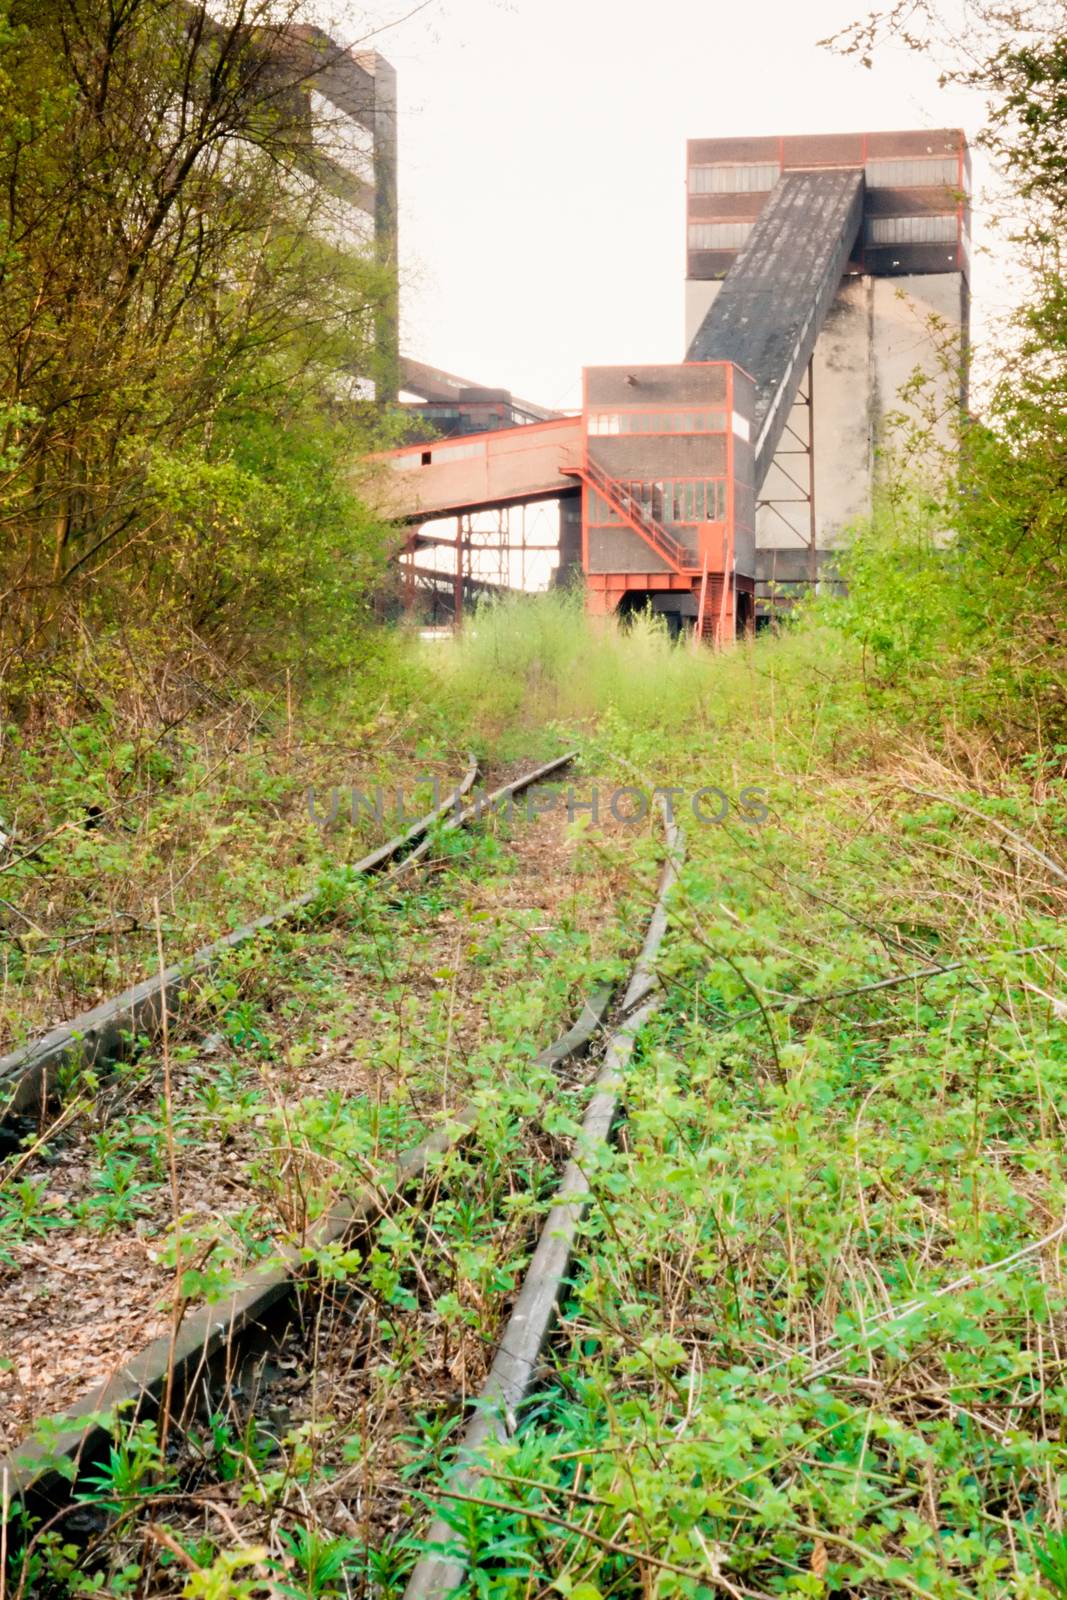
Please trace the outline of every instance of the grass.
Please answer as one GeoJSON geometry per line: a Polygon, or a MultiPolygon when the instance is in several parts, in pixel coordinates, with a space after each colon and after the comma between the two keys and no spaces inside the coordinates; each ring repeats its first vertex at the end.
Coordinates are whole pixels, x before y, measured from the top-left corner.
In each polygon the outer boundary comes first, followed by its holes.
{"type": "Polygon", "coordinates": [[[613,920],[617,854],[583,845],[546,878],[532,873],[525,822],[509,830],[499,819],[479,833],[442,837],[437,869],[425,884],[348,881],[315,921],[243,945],[203,987],[172,1032],[164,1061],[150,1048],[100,1084],[90,1075],[71,1085],[55,1126],[0,1166],[0,1276],[18,1292],[0,1317],[0,1348],[9,1368],[0,1378],[8,1409],[0,1433],[8,1447],[29,1418],[56,1407],[124,1359],[124,1352],[162,1331],[158,1306],[179,1281],[183,1306],[226,1298],[246,1264],[307,1243],[311,1226],[341,1193],[388,1181],[393,1161],[439,1119],[512,1070],[509,1051],[521,1062],[567,1025],[597,978],[614,971],[630,934],[613,920]],[[81,1318],[68,1293],[72,1275],[123,1286],[113,1307],[105,1298],[81,1318]],[[546,922],[545,881],[553,885],[552,922],[546,922]]]}
{"type": "Polygon", "coordinates": [[[156,970],[157,923],[168,963],[313,886],[320,873],[354,859],[393,831],[391,809],[379,822],[362,806],[350,827],[347,798],[337,827],[322,829],[309,816],[308,791],[317,791],[316,814],[328,815],[331,788],[402,788],[409,813],[428,809],[429,777],[456,782],[467,766],[465,752],[442,745],[430,728],[413,737],[420,694],[405,643],[383,641],[378,671],[353,680],[345,696],[304,700],[285,680],[256,687],[224,670],[213,657],[181,660],[147,680],[133,674],[121,692],[90,655],[78,693],[56,700],[20,726],[0,725],[0,1055],[156,970]]]}
{"type": "MultiPolygon", "coordinates": [[[[935,740],[888,718],[856,647],[823,619],[719,657],[672,646],[654,623],[587,628],[569,596],[481,611],[466,636],[431,653],[433,739],[502,756],[578,742],[587,780],[678,788],[690,851],[660,966],[668,1000],[635,1055],[618,1144],[597,1163],[570,1291],[533,1400],[472,1497],[452,1504],[456,1548],[472,1561],[465,1593],[490,1596],[915,1595],[940,1600],[1067,1595],[1064,1217],[1062,1109],[1067,1089],[1061,846],[1065,786],[1047,753],[1009,765],[987,737],[950,718],[935,740]],[[698,822],[686,797],[715,784],[732,799],[720,825],[698,822]],[[764,793],[768,816],[757,826],[738,801],[746,786],[764,793]]],[[[294,1356],[294,1385],[228,1412],[194,1487],[185,1475],[177,1503],[158,1497],[187,1456],[165,1465],[118,1443],[117,1473],[147,1460],[129,1503],[137,1526],[157,1517],[182,1558],[117,1529],[86,1563],[32,1546],[41,1573],[76,1593],[96,1564],[112,1587],[191,1595],[399,1595],[441,1483],[463,1397],[477,1380],[584,1099],[581,1091],[496,1073],[529,1029],[521,977],[497,1015],[478,1153],[446,1164],[431,1203],[384,1230],[349,1284],[328,1287],[294,1356]],[[220,1526],[215,1481],[245,1509],[220,1526]]],[[[419,1046],[406,1025],[394,1035],[398,1062],[429,1085],[442,1057],[439,1031],[419,1046]]],[[[492,989],[509,982],[510,942],[489,936],[474,956],[492,989]]],[[[337,1146],[328,1116],[324,1135],[301,1128],[321,1159],[337,1146]]],[[[11,1197],[41,1227],[40,1194],[11,1197]]],[[[230,1116],[238,1091],[222,1090],[211,1114],[230,1116]]],[[[256,1017],[229,1010],[254,1049],[256,1017]]],[[[136,1204],[109,1180],[102,1205],[136,1204]]]]}
{"type": "Polygon", "coordinates": [[[819,816],[790,831],[815,848],[798,872],[784,841],[763,835],[750,855],[695,839],[667,959],[673,995],[628,1084],[625,1144],[598,1164],[576,1280],[546,1382],[514,1444],[495,1452],[487,1496],[537,1513],[460,1507],[459,1541],[483,1548],[507,1527],[512,1563],[539,1583],[553,1574],[615,1594],[701,1585],[747,1593],[908,1593],[943,1596],[1045,1593],[1040,1554],[1056,1548],[1067,1470],[1060,1328],[1067,1305],[1062,1252],[1067,1204],[1059,1113],[1067,1086],[1067,1036],[1043,992],[1056,983],[1056,956],[1012,956],[1006,947],[1047,944],[1062,953],[1062,925],[1015,894],[989,896],[981,838],[945,840],[944,821],[896,811],[865,829],[821,787],[819,816]],[[963,961],[961,971],[848,996],[890,974],[963,961]],[[958,888],[968,884],[980,915],[958,927],[958,888]],[[913,835],[904,871],[892,859],[902,828],[913,835]],[[879,906],[871,905],[873,882],[890,886],[879,906]],[[844,991],[847,997],[814,1006],[805,999],[844,991]]]}

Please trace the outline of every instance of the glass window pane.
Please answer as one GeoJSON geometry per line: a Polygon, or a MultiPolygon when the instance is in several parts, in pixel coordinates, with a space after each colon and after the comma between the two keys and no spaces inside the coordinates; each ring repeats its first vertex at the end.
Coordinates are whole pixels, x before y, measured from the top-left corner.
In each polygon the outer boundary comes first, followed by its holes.
{"type": "Polygon", "coordinates": [[[958,156],[928,158],[885,159],[868,161],[866,168],[866,182],[872,187],[920,187],[946,185],[958,187],[960,183],[958,156]]]}
{"type": "Polygon", "coordinates": [[[752,222],[694,222],[689,224],[689,244],[691,249],[717,249],[738,248],[743,244],[751,230],[752,222]]]}
{"type": "Polygon", "coordinates": [[[957,236],[957,218],[954,214],[875,218],[868,220],[867,230],[868,242],[874,244],[923,243],[955,243],[957,236]]]}

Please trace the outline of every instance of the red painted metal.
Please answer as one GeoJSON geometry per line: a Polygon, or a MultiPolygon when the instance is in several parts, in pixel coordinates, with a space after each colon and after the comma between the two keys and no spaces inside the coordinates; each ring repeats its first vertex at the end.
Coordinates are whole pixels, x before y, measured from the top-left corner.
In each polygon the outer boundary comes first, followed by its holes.
{"type": "Polygon", "coordinates": [[[679,574],[695,570],[692,552],[672,535],[664,525],[645,511],[626,489],[589,458],[586,452],[586,458],[579,467],[562,469],[565,475],[580,477],[588,488],[592,488],[617,510],[629,527],[638,534],[653,551],[679,574]]]}
{"type": "Polygon", "coordinates": [[[704,631],[708,581],[708,553],[705,548],[700,588],[697,618],[694,633],[694,647],[698,646],[702,640],[704,631]]]}
{"type": "Polygon", "coordinates": [[[576,419],[573,415],[561,415],[545,421],[525,424],[505,429],[489,430],[481,434],[472,434],[450,439],[433,439],[376,453],[371,459],[391,460],[398,457],[415,455],[436,449],[447,449],[484,440],[496,442],[515,435],[534,437],[539,436],[551,429],[573,429],[576,419]]]}

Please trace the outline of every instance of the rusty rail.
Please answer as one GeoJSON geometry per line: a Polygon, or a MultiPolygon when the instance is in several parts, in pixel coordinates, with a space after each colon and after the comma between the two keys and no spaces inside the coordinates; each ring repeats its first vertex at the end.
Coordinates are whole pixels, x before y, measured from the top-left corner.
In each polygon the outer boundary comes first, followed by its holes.
{"type": "MultiPolygon", "coordinates": [[[[282,905],[277,910],[239,928],[195,952],[188,960],[171,966],[0,1059],[0,1120],[38,1108],[49,1096],[60,1068],[76,1065],[89,1066],[118,1062],[131,1052],[134,1039],[153,1035],[160,1030],[165,1006],[168,1017],[179,1015],[183,992],[191,977],[210,972],[227,953],[263,932],[294,922],[317,901],[318,887],[282,905]]],[[[426,836],[472,788],[478,775],[478,763],[472,754],[465,774],[454,792],[438,807],[356,863],[352,871],[363,874],[377,873],[426,836]]]]}
{"type": "MultiPolygon", "coordinates": [[[[654,966],[667,925],[667,899],[679,872],[684,844],[681,832],[665,810],[666,852],[654,910],[641,951],[622,1002],[622,1023],[609,1035],[604,1060],[572,1157],[564,1171],[555,1202],[548,1215],[485,1384],[473,1403],[476,1408],[464,1431],[455,1467],[439,1494],[447,1502],[451,1490],[460,1498],[472,1492],[483,1469],[484,1447],[494,1440],[506,1440],[516,1430],[518,1413],[531,1388],[543,1347],[554,1322],[565,1277],[570,1268],[577,1232],[586,1211],[589,1180],[582,1163],[608,1143],[619,1112],[619,1088],[639,1033],[659,1005],[654,966]]],[[[423,1542],[428,1549],[413,1569],[403,1600],[444,1600],[463,1583],[467,1563],[454,1553],[457,1534],[440,1513],[433,1521],[423,1542]]]]}
{"type": "MultiPolygon", "coordinates": [[[[105,1453],[111,1436],[105,1420],[123,1406],[129,1418],[156,1413],[169,1393],[172,1415],[180,1424],[216,1368],[229,1375],[244,1344],[262,1340],[266,1328],[275,1329],[292,1314],[298,1286],[306,1274],[304,1250],[284,1249],[274,1263],[251,1269],[226,1302],[199,1306],[184,1320],[176,1339],[168,1333],[148,1346],[67,1415],[68,1427],[45,1446],[25,1444],[0,1461],[0,1481],[8,1485],[8,1506],[51,1510],[66,1503],[83,1469],[105,1453]]],[[[436,1158],[469,1138],[477,1122],[478,1108],[469,1105],[400,1157],[385,1179],[337,1201],[313,1228],[308,1242],[316,1250],[360,1236],[430,1170],[436,1170],[436,1158]]],[[[571,1029],[534,1059],[550,1070],[582,1052],[602,1027],[612,995],[611,987],[599,987],[589,996],[571,1029]]],[[[452,798],[397,839],[388,842],[358,864],[361,870],[379,870],[410,844],[419,841],[385,881],[392,882],[424,857],[435,837],[432,826],[454,805],[452,798]]],[[[553,776],[576,759],[574,750],[536,768],[443,821],[442,831],[453,832],[481,818],[488,808],[553,776]]],[[[308,905],[315,895],[303,897],[239,933],[246,937],[308,905]]],[[[469,794],[477,771],[473,760],[461,792],[469,794]]],[[[157,988],[157,1003],[167,1005],[164,988],[157,988]]],[[[235,936],[209,949],[230,948],[235,936]]]]}

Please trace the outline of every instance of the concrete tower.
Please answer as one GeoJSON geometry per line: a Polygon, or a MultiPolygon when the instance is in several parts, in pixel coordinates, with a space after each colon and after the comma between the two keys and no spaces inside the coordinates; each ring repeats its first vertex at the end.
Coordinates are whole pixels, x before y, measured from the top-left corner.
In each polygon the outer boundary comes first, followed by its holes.
{"type": "MultiPolygon", "coordinates": [[[[918,369],[929,378],[947,444],[952,407],[962,398],[958,368],[944,358],[944,346],[965,347],[969,321],[970,158],[961,129],[860,134],[694,140],[688,144],[685,335],[689,358],[702,349],[699,336],[724,283],[785,174],[862,173],[861,222],[829,305],[777,449],[756,496],[757,598],[805,589],[817,573],[832,570],[834,545],[848,526],[870,511],[887,415],[902,410],[900,390],[918,369]]],[[[781,262],[799,316],[805,305],[805,263],[794,257],[781,262]]],[[[715,355],[736,352],[712,345],[715,355]]]]}

